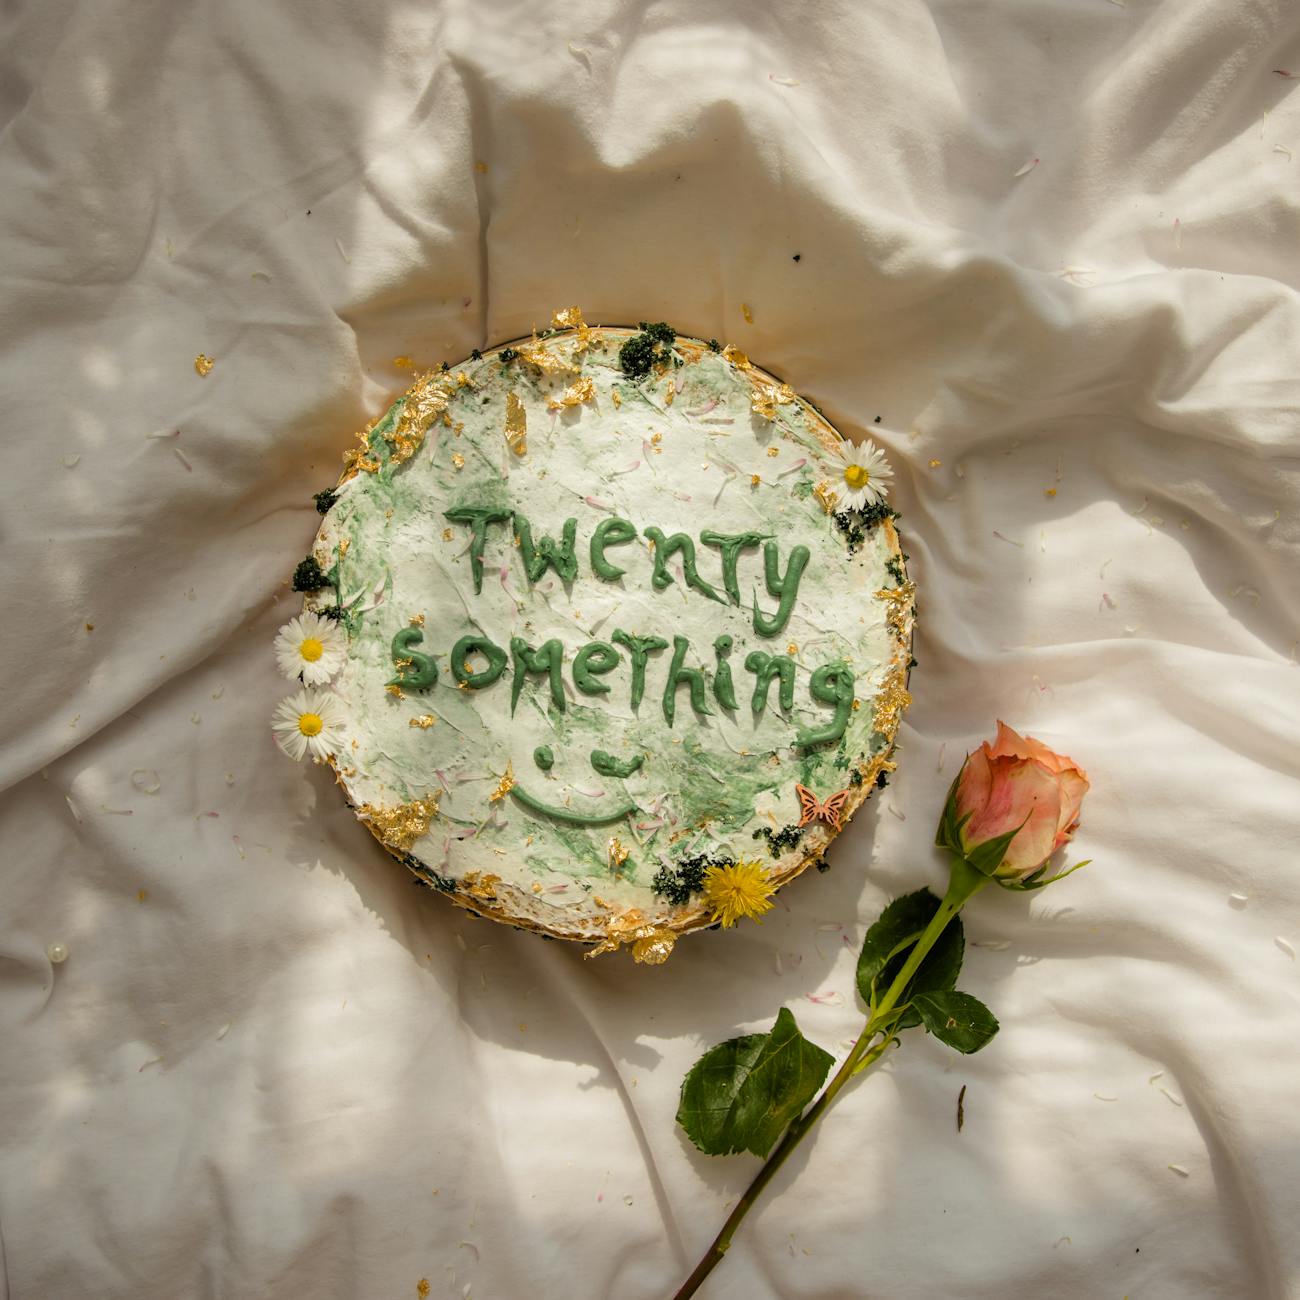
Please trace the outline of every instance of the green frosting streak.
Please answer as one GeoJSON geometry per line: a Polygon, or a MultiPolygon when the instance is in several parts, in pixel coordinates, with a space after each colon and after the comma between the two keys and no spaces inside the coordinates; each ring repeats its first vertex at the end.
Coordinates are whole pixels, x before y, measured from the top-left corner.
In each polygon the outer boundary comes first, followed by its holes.
{"type": "Polygon", "coordinates": [[[665,649],[669,643],[663,638],[658,636],[637,637],[617,628],[612,634],[612,640],[628,650],[632,661],[631,707],[635,712],[641,701],[644,693],[646,664],[649,652],[665,649]]]}
{"type": "Polygon", "coordinates": [[[552,567],[563,583],[571,583],[576,579],[578,570],[575,548],[577,521],[575,517],[566,518],[562,527],[562,539],[558,546],[553,538],[544,535],[534,544],[531,526],[527,519],[516,512],[513,525],[519,542],[526,573],[530,582],[534,584],[540,580],[548,567],[552,567]]]}
{"type": "Polygon", "coordinates": [[[423,643],[423,632],[417,625],[400,628],[391,641],[391,657],[396,667],[400,661],[411,660],[410,664],[399,668],[398,673],[388,684],[414,690],[424,690],[436,683],[438,675],[436,663],[431,656],[416,651],[412,647],[423,643]]]}
{"type": "Polygon", "coordinates": [[[699,577],[696,566],[694,542],[688,534],[678,532],[667,537],[659,527],[651,526],[643,530],[643,535],[654,543],[652,585],[657,591],[672,585],[673,579],[666,569],[667,562],[674,554],[681,553],[684,573],[687,585],[693,587],[712,599],[722,603],[722,598],[713,587],[699,577]]]}
{"type": "Polygon", "coordinates": [[[724,656],[731,651],[733,644],[733,637],[724,634],[715,639],[714,646],[717,662],[713,682],[714,693],[720,705],[726,709],[733,710],[738,708],[730,665],[724,656]]]}
{"type": "Polygon", "coordinates": [[[780,574],[778,545],[769,540],[764,546],[765,583],[769,594],[779,598],[780,603],[776,615],[768,616],[759,611],[755,595],[753,611],[753,626],[760,635],[776,636],[787,624],[796,599],[801,577],[810,557],[809,547],[798,544],[791,550],[785,574],[780,574]]]}
{"type": "Polygon", "coordinates": [[[706,545],[719,547],[721,553],[724,587],[733,604],[740,605],[740,596],[737,572],[738,561],[741,551],[756,546],[771,535],[752,531],[735,534],[725,534],[706,529],[700,532],[700,541],[706,545]]]}
{"type": "Polygon", "coordinates": [[[544,771],[550,771],[554,764],[554,754],[550,746],[543,745],[536,748],[533,755],[534,761],[538,768],[544,771]]]}
{"type": "Polygon", "coordinates": [[[512,636],[510,644],[515,666],[511,694],[511,712],[513,716],[527,673],[548,673],[552,705],[562,712],[566,706],[561,675],[563,659],[563,647],[558,639],[547,640],[539,649],[534,650],[521,638],[512,636]]]}
{"type": "Polygon", "coordinates": [[[852,669],[844,662],[838,661],[818,667],[813,673],[810,682],[810,692],[815,700],[836,706],[833,720],[824,726],[799,732],[795,744],[804,748],[839,740],[843,734],[851,712],[854,695],[854,681],[852,669]]]}
{"type": "Polygon", "coordinates": [[[665,718],[670,727],[674,724],[677,689],[682,682],[688,683],[692,708],[697,714],[706,715],[712,714],[705,701],[705,680],[702,670],[684,667],[684,659],[690,647],[689,639],[677,634],[673,640],[674,652],[664,691],[662,705],[665,718]]]}
{"type": "Polygon", "coordinates": [[[614,778],[625,779],[640,769],[644,762],[644,755],[638,755],[628,760],[621,760],[603,750],[596,749],[591,752],[590,761],[594,770],[601,775],[614,778]]]}
{"type": "Polygon", "coordinates": [[[751,702],[752,711],[759,713],[765,709],[770,691],[770,685],[773,677],[780,677],[779,702],[781,709],[787,712],[793,708],[795,667],[793,659],[786,655],[770,655],[762,651],[754,650],[748,655],[745,662],[746,669],[756,675],[755,686],[751,702]]]}
{"type": "Polygon", "coordinates": [[[470,561],[475,593],[482,593],[483,555],[488,524],[508,521],[514,511],[483,507],[457,507],[444,512],[444,517],[453,522],[467,524],[471,529],[470,561]]]}
{"type": "Polygon", "coordinates": [[[626,571],[614,565],[605,558],[604,551],[607,546],[627,544],[636,540],[638,532],[632,522],[619,517],[602,520],[597,526],[590,541],[590,558],[591,566],[596,575],[606,581],[614,581],[623,576],[626,571]]]}
{"type": "Polygon", "coordinates": [[[507,662],[506,652],[485,636],[475,634],[466,636],[457,641],[452,650],[451,672],[457,681],[472,689],[479,689],[492,685],[501,677],[507,662]],[[470,671],[465,666],[468,656],[474,653],[482,653],[488,660],[488,667],[479,672],[470,671]]]}
{"type": "Polygon", "coordinates": [[[549,805],[533,797],[517,784],[510,789],[511,796],[525,807],[540,814],[562,821],[579,825],[600,825],[619,820],[635,810],[637,805],[630,801],[599,813],[584,813],[566,807],[549,805]]]}
{"type": "Polygon", "coordinates": [[[593,641],[582,647],[575,656],[573,671],[573,681],[578,690],[587,695],[607,694],[611,687],[598,679],[599,675],[610,673],[621,661],[621,657],[613,647],[604,641],[593,641]]]}

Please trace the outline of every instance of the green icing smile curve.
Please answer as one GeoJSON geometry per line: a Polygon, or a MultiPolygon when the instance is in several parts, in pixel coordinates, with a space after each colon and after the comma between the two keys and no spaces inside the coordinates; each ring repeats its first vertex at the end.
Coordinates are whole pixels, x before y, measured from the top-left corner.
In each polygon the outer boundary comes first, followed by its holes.
{"type": "Polygon", "coordinates": [[[637,805],[630,801],[613,809],[598,813],[584,813],[561,806],[547,804],[530,795],[516,784],[510,790],[511,795],[523,806],[537,813],[562,821],[578,825],[597,826],[617,821],[636,810],[637,805]]]}

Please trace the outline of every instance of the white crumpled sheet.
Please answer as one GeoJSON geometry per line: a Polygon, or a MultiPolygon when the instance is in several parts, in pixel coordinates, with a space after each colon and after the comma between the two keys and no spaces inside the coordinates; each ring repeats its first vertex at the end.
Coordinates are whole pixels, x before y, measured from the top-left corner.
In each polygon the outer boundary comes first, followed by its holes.
{"type": "Polygon", "coordinates": [[[1012,0],[869,3],[310,4],[305,0],[24,0],[0,16],[4,663],[0,814],[0,1226],[5,1300],[414,1297],[422,1277],[438,1297],[656,1300],[672,1294],[755,1169],[752,1157],[700,1157],[673,1125],[680,1077],[704,1047],[793,1009],[807,1035],[840,1053],[858,1027],[851,972],[862,931],[889,896],[943,879],[932,826],[961,756],[1002,718],[1078,758],[1093,778],[1076,849],[1095,864],[1044,895],[983,894],[969,908],[966,986],[996,1009],[1002,1034],[970,1060],[913,1033],[879,1073],[859,1081],[750,1217],[704,1296],[1165,1300],[1299,1297],[1297,1039],[1300,1035],[1298,551],[1300,13],[1282,0],[1012,0]],[[277,754],[267,724],[281,692],[270,641],[297,603],[284,583],[318,526],[309,495],[332,482],[351,436],[409,380],[392,358],[453,362],[576,301],[594,323],[656,319],[735,343],[890,454],[920,608],[916,669],[896,780],[764,923],[687,939],[664,969],[639,968],[469,918],[413,884],[357,824],[324,771],[277,754]]]}

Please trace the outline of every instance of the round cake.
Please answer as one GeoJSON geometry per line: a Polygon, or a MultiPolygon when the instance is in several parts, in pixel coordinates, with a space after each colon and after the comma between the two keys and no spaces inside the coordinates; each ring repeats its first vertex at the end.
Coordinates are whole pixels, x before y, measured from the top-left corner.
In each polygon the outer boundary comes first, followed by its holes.
{"type": "Polygon", "coordinates": [[[360,820],[418,877],[476,913],[608,951],[626,944],[641,961],[663,961],[681,932],[763,913],[776,889],[823,856],[835,834],[885,775],[906,692],[914,596],[884,491],[891,472],[877,448],[845,441],[815,408],[734,348],[678,336],[667,326],[589,327],[573,307],[555,314],[551,329],[418,378],[347,454],[340,484],[315,498],[324,518],[312,552],[293,575],[306,607],[278,635],[279,663],[303,687],[283,703],[273,726],[286,752],[328,762],[360,820]]]}

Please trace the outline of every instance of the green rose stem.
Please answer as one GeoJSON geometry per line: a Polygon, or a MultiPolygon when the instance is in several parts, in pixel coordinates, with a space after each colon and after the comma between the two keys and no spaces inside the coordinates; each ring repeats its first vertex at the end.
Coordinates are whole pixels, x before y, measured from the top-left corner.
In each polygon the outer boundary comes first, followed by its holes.
{"type": "Polygon", "coordinates": [[[967,901],[992,880],[960,858],[953,859],[948,889],[935,914],[915,942],[901,970],[871,1014],[841,1067],[807,1111],[793,1122],[728,1217],[717,1236],[686,1281],[676,1293],[673,1300],[685,1300],[694,1295],[728,1250],[735,1231],[773,1177],[830,1106],[850,1079],[870,1066],[884,1054],[892,1040],[889,1031],[904,1009],[895,1007],[928,953],[967,901]],[[872,1046],[874,1039],[883,1032],[884,1037],[872,1046]]]}

